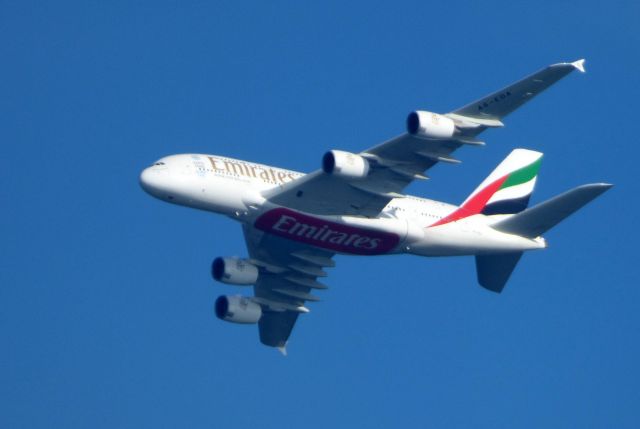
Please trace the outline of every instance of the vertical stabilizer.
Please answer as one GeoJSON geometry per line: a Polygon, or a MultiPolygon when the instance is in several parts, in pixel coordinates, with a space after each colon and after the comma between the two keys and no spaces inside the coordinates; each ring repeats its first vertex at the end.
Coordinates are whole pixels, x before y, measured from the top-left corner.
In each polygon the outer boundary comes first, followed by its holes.
{"type": "Polygon", "coordinates": [[[462,206],[473,205],[481,208],[480,212],[486,215],[499,214],[515,214],[525,209],[528,205],[530,197],[534,189],[543,154],[539,152],[523,149],[515,149],[480,185],[465,201],[462,206]]]}
{"type": "Polygon", "coordinates": [[[514,149],[474,191],[455,212],[437,222],[433,227],[477,214],[491,215],[502,214],[516,214],[527,208],[530,197],[534,189],[543,154],[535,151],[524,149],[514,149]]]}

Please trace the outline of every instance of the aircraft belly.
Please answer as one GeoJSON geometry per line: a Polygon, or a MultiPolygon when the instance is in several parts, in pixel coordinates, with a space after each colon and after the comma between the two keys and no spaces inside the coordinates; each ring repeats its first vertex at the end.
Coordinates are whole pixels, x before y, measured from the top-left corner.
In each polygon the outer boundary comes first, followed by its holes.
{"type": "Polygon", "coordinates": [[[378,255],[396,252],[407,233],[406,222],[393,219],[369,219],[344,216],[317,216],[299,212],[282,207],[268,210],[257,217],[253,225],[258,229],[290,240],[301,242],[305,244],[343,254],[370,255],[378,255]]]}
{"type": "Polygon", "coordinates": [[[543,239],[533,240],[518,236],[499,232],[486,225],[463,222],[453,222],[442,226],[425,228],[423,239],[411,245],[411,252],[417,254],[425,256],[454,256],[487,254],[540,249],[545,247],[543,239]]]}
{"type": "Polygon", "coordinates": [[[243,200],[243,196],[245,195],[248,188],[247,184],[237,180],[215,177],[210,177],[198,180],[192,187],[192,191],[194,203],[193,206],[206,210],[220,213],[230,215],[238,211],[242,211],[246,210],[246,206],[243,200]]]}

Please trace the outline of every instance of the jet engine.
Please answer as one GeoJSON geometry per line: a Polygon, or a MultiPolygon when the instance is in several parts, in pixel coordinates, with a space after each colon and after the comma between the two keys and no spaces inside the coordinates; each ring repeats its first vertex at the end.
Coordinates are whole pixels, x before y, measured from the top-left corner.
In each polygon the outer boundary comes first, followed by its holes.
{"type": "Polygon", "coordinates": [[[351,179],[358,179],[366,177],[369,171],[369,162],[364,158],[358,155],[347,152],[336,150],[331,150],[324,155],[322,161],[322,167],[325,173],[334,175],[340,177],[351,179]]]}
{"type": "Polygon", "coordinates": [[[436,113],[425,111],[414,111],[407,116],[407,130],[410,134],[428,138],[443,139],[450,138],[456,133],[455,125],[453,120],[445,116],[436,113]]]}
{"type": "Polygon", "coordinates": [[[238,258],[218,257],[214,259],[212,266],[212,275],[215,280],[228,284],[239,285],[252,285],[256,283],[259,275],[259,271],[257,267],[246,260],[238,258]]]}
{"type": "Polygon", "coordinates": [[[215,314],[219,319],[234,323],[243,324],[253,324],[258,322],[262,315],[262,311],[261,306],[245,296],[226,296],[224,295],[217,298],[215,304],[215,314]]]}

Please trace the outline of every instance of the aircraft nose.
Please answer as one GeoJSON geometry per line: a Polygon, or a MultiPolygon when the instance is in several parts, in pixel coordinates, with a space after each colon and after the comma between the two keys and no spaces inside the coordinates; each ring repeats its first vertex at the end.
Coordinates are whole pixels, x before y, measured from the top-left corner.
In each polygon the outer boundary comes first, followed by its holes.
{"type": "Polygon", "coordinates": [[[166,184],[165,181],[168,172],[164,169],[159,168],[155,166],[153,166],[144,169],[141,173],[139,179],[140,184],[143,189],[148,193],[154,196],[158,196],[166,184]]]}
{"type": "Polygon", "coordinates": [[[155,176],[154,172],[152,172],[150,167],[146,168],[141,172],[139,180],[141,187],[148,193],[152,193],[151,190],[152,190],[155,176]]]}

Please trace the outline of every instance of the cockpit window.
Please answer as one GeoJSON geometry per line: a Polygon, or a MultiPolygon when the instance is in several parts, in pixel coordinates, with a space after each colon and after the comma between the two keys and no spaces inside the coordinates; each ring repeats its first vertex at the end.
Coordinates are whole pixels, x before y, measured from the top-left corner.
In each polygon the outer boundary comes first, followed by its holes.
{"type": "Polygon", "coordinates": [[[165,165],[165,163],[163,162],[157,162],[152,165],[157,166],[165,165]]]}

